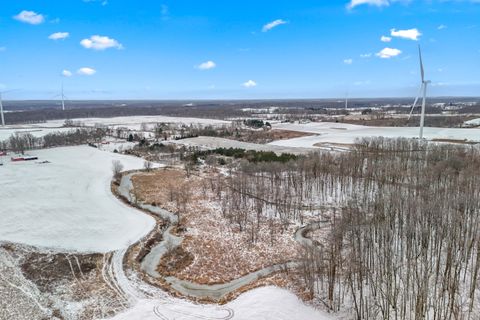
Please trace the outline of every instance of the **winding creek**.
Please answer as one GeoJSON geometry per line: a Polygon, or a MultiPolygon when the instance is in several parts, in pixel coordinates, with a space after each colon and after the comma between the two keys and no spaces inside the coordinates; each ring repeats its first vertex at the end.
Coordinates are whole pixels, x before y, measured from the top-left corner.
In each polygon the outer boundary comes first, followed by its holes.
{"type": "MultiPolygon", "coordinates": [[[[136,200],[132,193],[133,189],[133,184],[131,178],[138,172],[133,172],[123,176],[120,182],[118,189],[119,194],[131,204],[149,212],[167,221],[169,225],[163,234],[162,240],[152,248],[150,252],[145,256],[141,263],[141,270],[153,278],[161,278],[169,284],[174,289],[183,295],[198,298],[207,298],[219,300],[232,292],[257,280],[282,270],[298,267],[300,263],[296,261],[273,265],[256,271],[223,284],[205,285],[195,283],[177,278],[172,276],[164,277],[156,270],[162,258],[168,251],[176,248],[181,245],[183,238],[172,234],[172,230],[178,225],[178,217],[173,213],[152,205],[142,203],[136,200]]],[[[306,233],[319,229],[322,225],[329,221],[321,221],[310,224],[298,229],[294,235],[296,241],[302,245],[311,246],[315,244],[310,238],[306,237],[306,233]]]]}

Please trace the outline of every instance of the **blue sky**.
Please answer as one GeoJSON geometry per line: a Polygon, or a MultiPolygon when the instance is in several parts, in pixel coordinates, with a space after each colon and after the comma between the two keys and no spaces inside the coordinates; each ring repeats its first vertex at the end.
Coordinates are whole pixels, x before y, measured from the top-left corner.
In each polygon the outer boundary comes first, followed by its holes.
{"type": "Polygon", "coordinates": [[[7,99],[51,99],[59,93],[62,81],[68,99],[239,99],[262,98],[316,98],[345,97],[347,90],[352,97],[415,96],[420,80],[416,45],[421,44],[428,79],[432,80],[431,95],[439,96],[460,95],[480,96],[480,0],[333,0],[221,1],[147,0],[141,1],[111,0],[17,0],[1,2],[0,11],[0,90],[13,90],[5,95],[7,99]]]}

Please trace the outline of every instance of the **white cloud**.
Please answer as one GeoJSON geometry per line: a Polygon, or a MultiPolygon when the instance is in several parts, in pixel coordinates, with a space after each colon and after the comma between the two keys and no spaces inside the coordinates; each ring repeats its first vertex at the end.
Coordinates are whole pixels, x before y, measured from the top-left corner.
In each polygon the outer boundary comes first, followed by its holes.
{"type": "Polygon", "coordinates": [[[37,12],[24,10],[17,15],[13,17],[15,19],[22,22],[35,25],[41,24],[45,21],[45,17],[41,14],[35,13],[37,12]]]}
{"type": "Polygon", "coordinates": [[[91,76],[95,74],[96,72],[96,70],[88,67],[84,67],[82,68],[81,68],[76,72],[80,75],[91,76]]]}
{"type": "Polygon", "coordinates": [[[244,86],[242,87],[248,88],[252,88],[257,86],[257,83],[256,82],[252,80],[249,80],[242,84],[244,86]]]}
{"type": "Polygon", "coordinates": [[[262,32],[267,32],[278,26],[285,24],[289,23],[288,22],[282,19],[278,19],[264,25],[262,29],[262,32]]]}
{"type": "Polygon", "coordinates": [[[389,47],[382,49],[380,52],[376,53],[376,56],[381,57],[379,58],[388,59],[399,55],[403,52],[401,50],[393,48],[387,48],[389,47]]]}
{"type": "Polygon", "coordinates": [[[72,72],[68,70],[63,70],[62,72],[62,76],[66,77],[70,77],[73,76],[72,72]]]}
{"type": "Polygon", "coordinates": [[[168,19],[169,13],[169,7],[167,5],[163,4],[161,6],[161,13],[162,19],[168,19]]]}
{"type": "Polygon", "coordinates": [[[195,68],[197,68],[201,70],[208,70],[212,69],[216,67],[216,63],[212,61],[207,61],[202,63],[195,68]]]}
{"type": "Polygon", "coordinates": [[[360,57],[363,58],[370,58],[372,55],[372,53],[366,53],[364,54],[360,54],[360,57]]]}
{"type": "Polygon", "coordinates": [[[380,40],[383,42],[391,42],[392,38],[387,36],[382,36],[380,40]]]}
{"type": "Polygon", "coordinates": [[[80,43],[83,47],[88,49],[99,50],[99,51],[108,49],[110,48],[123,49],[123,46],[117,40],[110,38],[107,36],[94,35],[87,39],[83,39],[80,43]]]}
{"type": "Polygon", "coordinates": [[[108,5],[108,0],[83,0],[83,2],[88,3],[100,2],[102,6],[104,6],[108,5]]]}
{"type": "Polygon", "coordinates": [[[349,58],[350,59],[345,59],[343,60],[344,64],[351,65],[353,63],[353,59],[349,58]]]}
{"type": "Polygon", "coordinates": [[[57,32],[52,34],[51,34],[48,38],[52,40],[61,40],[65,39],[69,37],[69,33],[67,32],[57,32]]]}
{"type": "Polygon", "coordinates": [[[442,30],[447,28],[447,26],[443,24],[439,25],[437,28],[438,30],[442,30]]]}
{"type": "Polygon", "coordinates": [[[348,9],[352,9],[360,5],[368,5],[381,7],[382,6],[387,6],[390,4],[388,0],[351,0],[347,6],[348,9]]]}
{"type": "Polygon", "coordinates": [[[411,28],[413,29],[401,30],[391,29],[391,36],[393,37],[397,37],[405,39],[413,40],[418,41],[420,36],[423,34],[417,29],[415,28],[411,28]]]}

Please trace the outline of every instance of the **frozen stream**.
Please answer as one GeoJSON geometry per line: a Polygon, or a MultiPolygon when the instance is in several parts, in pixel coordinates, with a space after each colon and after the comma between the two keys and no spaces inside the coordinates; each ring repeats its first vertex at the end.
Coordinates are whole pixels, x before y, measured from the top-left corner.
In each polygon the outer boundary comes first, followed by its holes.
{"type": "MultiPolygon", "coordinates": [[[[131,178],[135,173],[130,173],[122,177],[119,188],[119,193],[133,205],[157,215],[170,223],[169,227],[164,232],[162,241],[152,248],[152,250],[146,255],[141,264],[142,271],[146,272],[150,276],[156,278],[163,277],[156,270],[163,256],[167,251],[175,248],[181,245],[183,238],[174,235],[170,232],[178,223],[178,219],[176,215],[172,213],[155,206],[144,204],[136,200],[132,194],[133,186],[131,178]]],[[[211,285],[202,285],[170,276],[163,279],[175,289],[183,295],[199,298],[209,298],[218,300],[230,293],[261,278],[282,270],[298,266],[298,262],[289,262],[287,263],[273,265],[256,271],[226,283],[211,285]]],[[[312,245],[312,241],[304,236],[307,232],[320,228],[324,221],[308,225],[297,230],[295,234],[295,239],[303,245],[312,245]]]]}

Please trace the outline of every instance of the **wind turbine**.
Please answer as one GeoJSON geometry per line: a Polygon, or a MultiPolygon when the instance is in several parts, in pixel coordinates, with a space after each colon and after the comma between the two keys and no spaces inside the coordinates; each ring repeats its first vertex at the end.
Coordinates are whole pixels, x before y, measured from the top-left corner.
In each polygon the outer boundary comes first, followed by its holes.
{"type": "Polygon", "coordinates": [[[61,84],[61,89],[60,93],[52,96],[52,99],[56,99],[57,97],[61,99],[61,102],[62,110],[65,111],[65,101],[67,98],[64,93],[64,87],[63,80],[61,84]]]}
{"type": "Polygon", "coordinates": [[[0,91],[0,112],[1,124],[4,128],[5,126],[5,121],[3,105],[3,97],[4,93],[12,92],[17,90],[8,90],[6,91],[0,91]]]}
{"type": "Polygon", "coordinates": [[[63,82],[62,81],[61,90],[62,106],[62,110],[65,111],[65,102],[64,87],[63,82]]]}
{"type": "Polygon", "coordinates": [[[3,108],[2,93],[0,90],[0,108],[1,124],[4,128],[5,126],[4,112],[3,108]]]}
{"type": "Polygon", "coordinates": [[[345,104],[345,111],[349,110],[348,109],[348,103],[349,93],[348,89],[346,93],[345,104]]]}
{"type": "Polygon", "coordinates": [[[413,105],[410,113],[408,119],[410,119],[418,101],[420,96],[423,91],[422,107],[421,111],[420,128],[419,139],[423,139],[424,124],[425,118],[426,101],[427,89],[428,84],[432,82],[428,80],[425,80],[425,75],[422,57],[420,44],[418,48],[419,52],[420,69],[421,75],[421,86],[413,105]]]}

